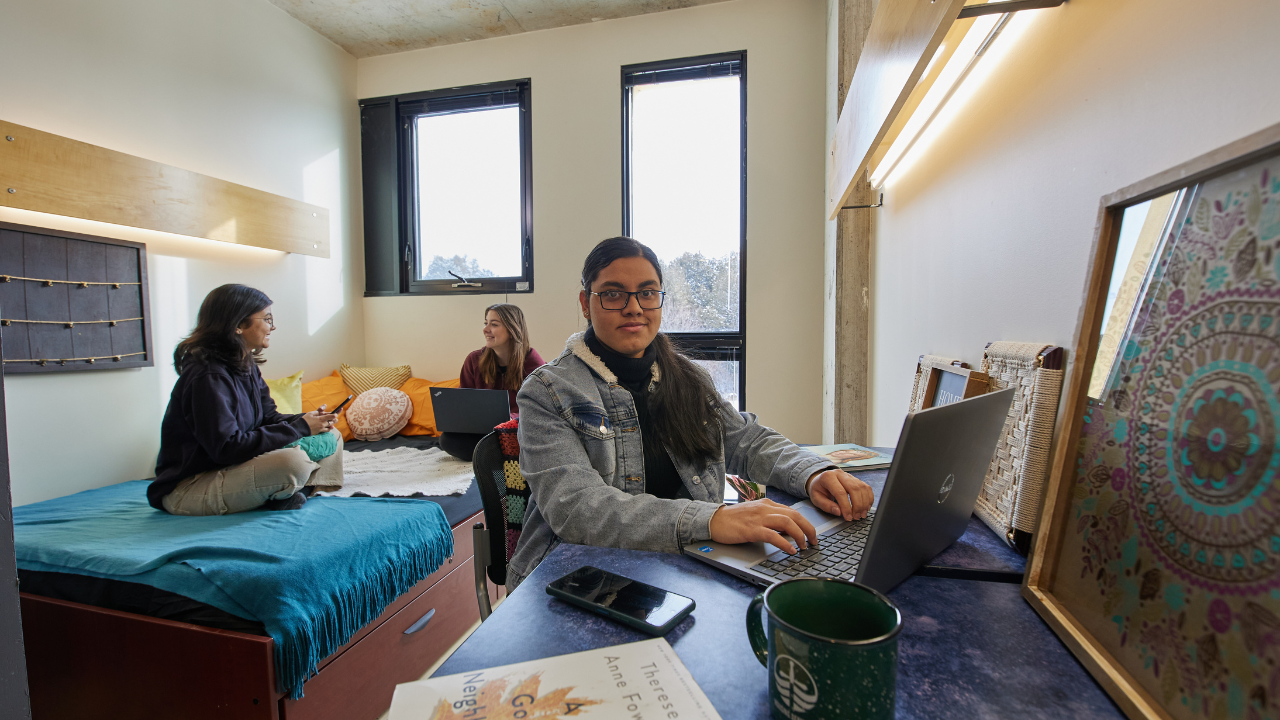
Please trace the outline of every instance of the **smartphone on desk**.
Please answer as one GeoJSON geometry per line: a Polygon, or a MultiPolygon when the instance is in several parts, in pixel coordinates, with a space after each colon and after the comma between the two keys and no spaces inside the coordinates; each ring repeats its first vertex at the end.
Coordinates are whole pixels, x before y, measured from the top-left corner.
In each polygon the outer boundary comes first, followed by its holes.
{"type": "Polygon", "coordinates": [[[550,595],[654,636],[664,635],[682,621],[697,605],[692,599],[619,575],[589,566],[584,566],[548,584],[545,591],[550,595]]]}

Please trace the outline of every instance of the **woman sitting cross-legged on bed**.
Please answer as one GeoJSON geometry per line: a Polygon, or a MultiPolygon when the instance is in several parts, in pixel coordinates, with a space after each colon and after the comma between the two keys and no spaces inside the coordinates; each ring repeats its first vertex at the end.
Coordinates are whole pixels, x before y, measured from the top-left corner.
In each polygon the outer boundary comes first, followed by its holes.
{"type": "Polygon", "coordinates": [[[174,365],[179,375],[162,422],[156,478],[146,490],[150,505],[176,515],[220,515],[257,509],[292,510],[306,503],[304,485],[342,485],[341,436],[332,429],[336,416],[319,410],[295,416],[279,413],[257,366],[262,363],[274,325],[270,298],[258,290],[230,283],[211,291],[200,307],[195,330],[174,349],[174,365]],[[295,445],[301,438],[329,433],[328,437],[309,442],[306,450],[295,445]]]}
{"type": "Polygon", "coordinates": [[[579,302],[589,330],[571,337],[563,354],[534,372],[518,392],[520,467],[531,493],[520,536],[508,569],[508,591],[520,584],[559,542],[678,553],[684,545],[708,539],[725,543],[766,542],[792,553],[816,540],[815,529],[798,512],[767,499],[723,505],[726,471],[811,499],[819,509],[851,519],[865,517],[873,499],[870,487],[758,422],[754,415],[739,411],[719,396],[708,373],[678,351],[660,329],[664,296],[660,263],[650,248],[630,238],[620,237],[599,242],[585,260],[579,302]]]}
{"type": "MultiPolygon", "coordinates": [[[[529,336],[523,313],[518,306],[510,304],[496,304],[486,308],[484,328],[485,346],[470,353],[464,361],[460,375],[460,388],[508,390],[511,413],[518,413],[516,395],[525,378],[545,362],[530,345],[529,336]]],[[[474,449],[483,435],[464,433],[442,433],[440,440],[440,447],[453,456],[466,461],[472,461],[474,449]]]]}

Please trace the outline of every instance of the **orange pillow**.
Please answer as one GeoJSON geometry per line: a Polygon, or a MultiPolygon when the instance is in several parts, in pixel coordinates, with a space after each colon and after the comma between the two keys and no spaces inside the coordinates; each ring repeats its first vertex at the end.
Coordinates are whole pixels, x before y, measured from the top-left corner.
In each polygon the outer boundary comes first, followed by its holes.
{"type": "MultiPolygon", "coordinates": [[[[317,410],[321,404],[325,404],[327,408],[334,408],[349,396],[354,394],[345,384],[338,372],[334,371],[331,376],[301,385],[301,405],[303,413],[317,410]]],[[[335,426],[340,432],[345,442],[355,438],[346,420],[345,411],[336,419],[335,426]]]]}
{"type": "Polygon", "coordinates": [[[400,435],[422,435],[437,436],[441,433],[436,429],[434,413],[431,401],[430,390],[433,387],[459,388],[460,380],[456,378],[444,381],[434,381],[418,378],[410,378],[398,390],[408,395],[413,405],[413,413],[407,425],[400,431],[400,435]]]}

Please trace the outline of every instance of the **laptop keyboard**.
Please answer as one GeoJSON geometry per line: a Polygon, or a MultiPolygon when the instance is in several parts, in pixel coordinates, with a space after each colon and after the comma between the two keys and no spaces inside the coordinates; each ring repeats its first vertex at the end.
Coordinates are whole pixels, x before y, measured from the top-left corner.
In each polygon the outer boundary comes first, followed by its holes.
{"type": "Polygon", "coordinates": [[[874,517],[874,509],[863,519],[854,521],[837,530],[830,530],[819,535],[818,547],[810,547],[790,556],[782,550],[777,550],[751,569],[776,581],[799,577],[814,577],[854,579],[874,517]]]}

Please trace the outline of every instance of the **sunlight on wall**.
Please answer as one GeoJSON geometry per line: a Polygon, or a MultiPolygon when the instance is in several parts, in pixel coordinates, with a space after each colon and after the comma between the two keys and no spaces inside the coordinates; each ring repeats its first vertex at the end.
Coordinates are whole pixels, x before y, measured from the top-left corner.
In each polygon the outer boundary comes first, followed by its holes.
{"type": "MultiPolygon", "coordinates": [[[[908,173],[920,158],[928,154],[930,148],[946,131],[955,118],[964,112],[965,108],[991,75],[1016,49],[1026,32],[1043,14],[1033,11],[1023,11],[1015,14],[969,73],[937,112],[936,116],[909,148],[884,180],[884,185],[908,173]]],[[[957,51],[951,62],[963,68],[962,53],[957,51]]],[[[976,23],[970,34],[976,38],[985,37],[986,33],[980,31],[976,23]]],[[[887,156],[882,165],[890,160],[887,156]]],[[[966,43],[971,38],[966,35],[966,43]]]]}
{"type": "Polygon", "coordinates": [[[329,209],[330,237],[330,258],[306,257],[307,319],[309,335],[314,335],[343,308],[345,294],[343,270],[345,265],[346,246],[342,243],[341,231],[344,221],[341,197],[341,165],[339,151],[335,149],[303,169],[304,202],[329,209]]]}
{"type": "Polygon", "coordinates": [[[158,400],[162,414],[168,404],[170,392],[177,378],[172,362],[171,354],[173,349],[180,340],[188,335],[194,326],[195,318],[190,309],[188,297],[189,275],[187,258],[158,255],[149,255],[148,260],[151,286],[152,326],[152,345],[157,373],[158,400]]]}

